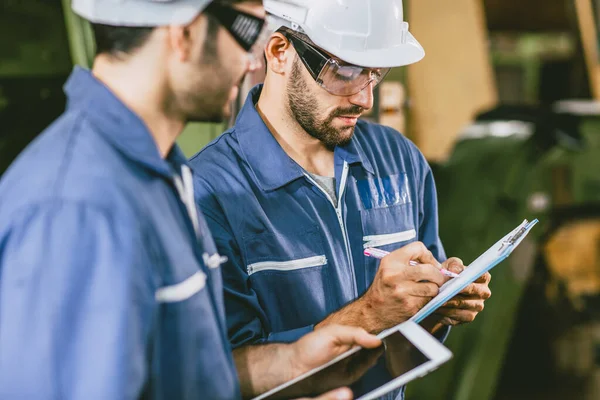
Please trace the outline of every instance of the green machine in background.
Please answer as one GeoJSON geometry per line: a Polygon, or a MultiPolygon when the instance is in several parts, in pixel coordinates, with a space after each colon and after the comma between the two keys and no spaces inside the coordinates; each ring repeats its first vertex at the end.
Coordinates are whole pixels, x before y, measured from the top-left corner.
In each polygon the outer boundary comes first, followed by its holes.
{"type": "Polygon", "coordinates": [[[60,3],[37,0],[3,0],[0,6],[0,174],[4,171],[21,150],[64,109],[65,102],[62,86],[71,68],[67,43],[67,38],[60,3]]]}
{"type": "MultiPolygon", "coordinates": [[[[543,225],[544,219],[538,212],[551,201],[551,182],[539,159],[550,157],[539,153],[532,138],[535,129],[532,122],[499,119],[492,121],[482,121],[473,125],[457,144],[449,161],[434,170],[438,190],[440,221],[440,234],[448,256],[459,256],[467,264],[522,220],[538,217],[543,225]],[[540,209],[531,209],[537,195],[540,209]]],[[[492,271],[491,287],[493,295],[486,303],[486,308],[472,324],[454,328],[446,344],[455,355],[451,363],[409,389],[409,399],[448,399],[481,400],[494,398],[495,386],[512,330],[512,326],[522,293],[532,268],[535,250],[530,238],[541,231],[543,227],[536,227],[530,236],[511,257],[492,271]]]]}
{"type": "Polygon", "coordinates": [[[486,303],[486,308],[474,323],[454,328],[447,342],[455,358],[444,367],[409,387],[407,399],[424,399],[489,400],[495,398],[507,353],[521,306],[521,301],[536,263],[539,259],[539,245],[549,223],[552,210],[559,206],[600,202],[600,135],[597,118],[586,118],[566,112],[555,113],[532,107],[500,107],[479,116],[478,120],[466,129],[446,163],[433,166],[438,190],[440,217],[440,234],[448,255],[461,257],[467,265],[506,232],[524,219],[540,218],[541,223],[515,253],[492,271],[491,287],[493,295],[486,303]]]}
{"type": "Polygon", "coordinates": [[[557,103],[554,108],[556,112],[565,115],[571,116],[577,120],[577,129],[581,133],[584,146],[571,160],[568,170],[569,192],[568,203],[578,205],[583,204],[596,203],[600,201],[600,102],[589,101],[585,100],[576,100],[572,101],[562,101],[557,103]]]}

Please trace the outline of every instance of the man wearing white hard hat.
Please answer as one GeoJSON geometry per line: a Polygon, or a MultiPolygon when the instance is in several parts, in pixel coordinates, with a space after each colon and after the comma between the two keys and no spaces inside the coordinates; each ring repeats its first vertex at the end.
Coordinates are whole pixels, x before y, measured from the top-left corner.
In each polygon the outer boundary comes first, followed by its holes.
{"type": "MultiPolygon", "coordinates": [[[[265,50],[267,69],[265,83],[252,89],[234,127],[193,157],[190,164],[200,173],[195,175],[196,200],[207,219],[218,248],[229,260],[222,266],[229,337],[234,347],[273,341],[291,341],[336,322],[358,326],[375,333],[407,320],[429,301],[449,278],[439,271],[442,266],[456,272],[465,268],[458,258],[447,259],[438,235],[436,190],[430,167],[415,145],[393,129],[358,119],[363,112],[373,107],[373,89],[391,69],[421,61],[425,52],[409,31],[400,0],[264,0],[265,8],[272,17],[274,30],[265,50]],[[364,248],[374,248],[392,253],[381,260],[364,256],[364,248]],[[417,261],[421,265],[411,266],[410,261],[417,261]]],[[[487,273],[423,324],[442,339],[450,326],[473,320],[491,294],[488,285],[490,277],[487,273]]],[[[382,360],[355,388],[355,396],[377,386],[387,372],[382,360]]]]}
{"type": "MultiPolygon", "coordinates": [[[[222,261],[202,216],[197,213],[193,198],[192,174],[175,140],[189,120],[220,120],[228,114],[225,104],[237,94],[233,85],[258,64],[253,49],[265,47],[260,42],[264,12],[260,2],[247,1],[167,0],[73,0],[73,10],[93,23],[98,51],[92,71],[75,68],[65,87],[68,98],[67,110],[25,150],[0,180],[0,399],[113,399],[236,399],[261,393],[329,360],[356,344],[374,348],[380,342],[360,328],[338,326],[307,336],[296,343],[241,347],[232,355],[226,332],[220,266],[222,261]]],[[[323,399],[349,398],[350,392],[346,389],[329,393],[323,399]]]]}

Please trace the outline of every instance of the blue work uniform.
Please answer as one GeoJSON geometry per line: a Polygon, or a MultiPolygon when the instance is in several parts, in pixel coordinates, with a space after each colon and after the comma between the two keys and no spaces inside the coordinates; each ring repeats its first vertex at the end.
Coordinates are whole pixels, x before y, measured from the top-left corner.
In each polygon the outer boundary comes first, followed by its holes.
{"type": "MultiPolygon", "coordinates": [[[[440,262],[446,257],[438,235],[436,191],[432,174],[427,162],[414,144],[391,128],[359,120],[350,144],[335,148],[334,155],[337,203],[279,145],[255,109],[262,88],[260,84],[251,91],[237,119],[235,126],[205,148],[190,160],[192,167],[202,173],[194,175],[196,200],[204,214],[219,251],[228,257],[223,272],[228,332],[232,346],[273,341],[295,341],[328,315],[361,296],[374,279],[380,261],[363,256],[364,246],[391,251],[417,240],[422,241],[440,262]]],[[[364,378],[372,383],[385,378],[380,364],[364,378]]]]}
{"type": "Polygon", "coordinates": [[[68,98],[67,110],[21,154],[0,181],[0,399],[7,399],[236,399],[240,397],[239,386],[226,332],[219,257],[204,220],[195,218],[191,172],[182,153],[176,145],[164,159],[144,123],[88,71],[76,67],[65,87],[68,98]]]}

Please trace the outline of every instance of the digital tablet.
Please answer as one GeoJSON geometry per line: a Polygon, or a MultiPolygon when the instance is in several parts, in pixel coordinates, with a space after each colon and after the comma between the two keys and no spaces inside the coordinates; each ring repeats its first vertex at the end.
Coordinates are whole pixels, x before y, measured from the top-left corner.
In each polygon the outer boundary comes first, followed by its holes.
{"type": "Polygon", "coordinates": [[[407,321],[378,335],[383,342],[383,347],[376,349],[366,349],[358,347],[352,349],[320,367],[314,369],[255,398],[254,400],[288,399],[308,395],[317,395],[340,386],[349,386],[354,382],[342,382],[338,380],[340,376],[363,364],[365,360],[383,352],[380,357],[385,357],[385,361],[389,374],[389,379],[385,382],[379,383],[377,387],[369,388],[367,393],[361,396],[358,400],[366,400],[375,399],[414,380],[427,374],[452,358],[452,353],[433,336],[417,324],[411,321],[407,321]],[[317,388],[314,393],[309,393],[311,388],[317,388]]]}

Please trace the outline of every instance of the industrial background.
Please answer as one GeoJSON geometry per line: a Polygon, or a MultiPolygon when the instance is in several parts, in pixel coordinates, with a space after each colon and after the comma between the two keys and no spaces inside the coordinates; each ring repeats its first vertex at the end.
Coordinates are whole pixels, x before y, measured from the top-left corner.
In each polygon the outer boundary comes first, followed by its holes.
{"type": "MultiPolygon", "coordinates": [[[[486,310],[469,326],[455,328],[447,343],[455,355],[450,363],[409,387],[408,399],[504,400],[509,399],[600,399],[600,57],[599,52],[600,0],[412,0],[404,2],[411,30],[427,51],[423,62],[393,71],[377,90],[375,107],[366,118],[397,128],[416,143],[432,165],[438,187],[441,236],[448,253],[461,257],[467,263],[522,220],[540,218],[541,224],[511,258],[493,270],[492,297],[486,304],[486,310]]],[[[0,175],[27,144],[63,111],[66,102],[61,88],[75,63],[88,67],[94,53],[94,41],[89,27],[69,10],[69,0],[1,0],[0,11],[0,175]]],[[[178,141],[188,156],[192,155],[227,128],[219,124],[191,124],[178,141]]],[[[261,77],[252,75],[245,84],[246,91],[261,77]]]]}

